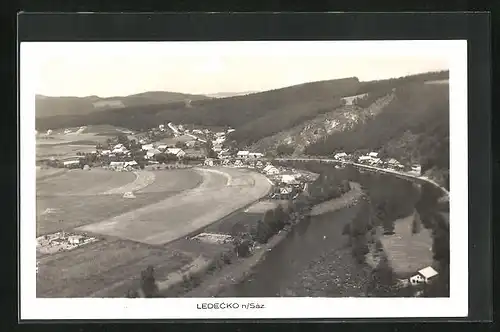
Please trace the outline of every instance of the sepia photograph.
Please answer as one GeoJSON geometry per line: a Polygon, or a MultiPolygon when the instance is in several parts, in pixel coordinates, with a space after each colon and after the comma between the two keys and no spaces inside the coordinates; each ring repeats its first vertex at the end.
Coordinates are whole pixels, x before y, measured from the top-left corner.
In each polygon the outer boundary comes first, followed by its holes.
{"type": "MultiPolygon", "coordinates": [[[[118,306],[117,314],[136,318],[187,317],[214,315],[221,317],[296,317],[322,317],[334,306],[339,317],[363,317],[407,315],[422,316],[467,314],[468,273],[467,256],[467,155],[459,151],[467,145],[466,41],[431,41],[102,42],[47,42],[21,43],[21,129],[24,202],[21,224],[21,292],[31,311],[69,310],[72,305],[84,306],[91,317],[102,318],[106,308],[118,306]],[[276,307],[288,306],[289,312],[277,313],[276,307]]],[[[72,312],[57,317],[77,317],[72,312]]]]}

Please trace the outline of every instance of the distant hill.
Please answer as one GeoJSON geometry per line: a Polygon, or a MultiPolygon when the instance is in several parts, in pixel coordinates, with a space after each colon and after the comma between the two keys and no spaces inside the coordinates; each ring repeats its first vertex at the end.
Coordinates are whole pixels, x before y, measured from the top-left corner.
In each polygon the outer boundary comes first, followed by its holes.
{"type": "Polygon", "coordinates": [[[158,104],[163,104],[188,100],[195,100],[206,99],[206,96],[185,94],[181,93],[156,91],[124,96],[101,98],[97,96],[79,97],[50,97],[41,95],[37,95],[35,101],[35,110],[37,118],[66,115],[72,116],[89,114],[93,112],[121,108],[136,106],[142,106],[158,104]]]}
{"type": "Polygon", "coordinates": [[[339,107],[341,103],[341,97],[354,94],[360,88],[360,81],[356,78],[346,78],[334,80],[309,83],[247,95],[216,99],[193,99],[188,108],[184,101],[165,103],[153,103],[149,105],[134,105],[116,109],[109,108],[105,111],[96,111],[84,114],[71,113],[70,115],[43,117],[37,117],[36,126],[40,130],[96,124],[109,124],[138,130],[152,127],[164,122],[191,124],[207,126],[230,126],[237,129],[234,139],[244,144],[253,142],[263,137],[272,135],[278,132],[317,115],[339,107]]]}
{"type": "Polygon", "coordinates": [[[222,92],[211,94],[207,94],[208,97],[215,98],[226,98],[230,97],[247,95],[257,93],[260,91],[247,91],[245,92],[222,92]]]}
{"type": "Polygon", "coordinates": [[[426,84],[426,82],[446,82],[449,76],[448,70],[377,81],[361,82],[355,77],[309,83],[241,96],[193,100],[188,106],[184,100],[166,103],[154,103],[147,105],[135,105],[78,115],[37,118],[36,127],[41,130],[88,125],[106,124],[138,130],[154,127],[161,123],[169,122],[198,125],[208,127],[231,127],[237,130],[229,135],[229,140],[235,140],[241,148],[253,148],[257,150],[276,150],[279,145],[289,144],[297,154],[304,153],[312,155],[330,155],[337,150],[352,151],[375,150],[403,159],[425,163],[445,168],[449,161],[448,152],[449,126],[448,84],[426,84]],[[361,96],[353,105],[346,105],[347,101],[355,100],[354,96],[361,96]]]}

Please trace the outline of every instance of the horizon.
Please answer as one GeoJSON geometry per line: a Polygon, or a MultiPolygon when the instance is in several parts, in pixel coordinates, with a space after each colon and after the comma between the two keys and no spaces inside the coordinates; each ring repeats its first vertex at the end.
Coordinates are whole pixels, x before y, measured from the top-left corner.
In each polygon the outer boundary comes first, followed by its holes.
{"type": "Polygon", "coordinates": [[[362,81],[382,80],[429,72],[449,70],[448,58],[440,44],[427,41],[343,42],[334,41],[322,42],[299,41],[281,42],[97,42],[23,43],[21,49],[33,52],[33,60],[37,69],[36,94],[48,97],[83,97],[98,96],[102,98],[122,97],[137,94],[156,91],[198,95],[209,95],[225,93],[263,92],[308,83],[354,77],[362,81]]]}
{"type": "MultiPolygon", "coordinates": [[[[103,99],[122,98],[148,93],[172,93],[190,95],[194,95],[210,97],[220,94],[233,94],[236,96],[247,94],[253,94],[266,92],[274,90],[284,89],[306,84],[309,84],[337,80],[351,78],[358,78],[354,76],[349,77],[345,77],[337,78],[329,80],[313,81],[275,88],[275,89],[259,91],[243,91],[237,92],[223,91],[210,93],[200,94],[195,94],[187,92],[173,91],[161,91],[157,90],[155,91],[151,90],[139,92],[127,95],[115,96],[105,96],[93,95],[81,96],[67,95],[69,96],[59,95],[51,96],[37,93],[36,96],[50,98],[87,98],[94,97],[103,99]]],[[[391,77],[381,79],[381,80],[398,79],[407,76],[412,76],[429,73],[436,72],[445,72],[450,70],[445,69],[441,70],[420,72],[408,75],[403,76],[391,77]]],[[[361,82],[371,82],[369,81],[362,81],[358,79],[361,82]]],[[[226,97],[220,97],[223,98],[228,98],[226,97]]]]}

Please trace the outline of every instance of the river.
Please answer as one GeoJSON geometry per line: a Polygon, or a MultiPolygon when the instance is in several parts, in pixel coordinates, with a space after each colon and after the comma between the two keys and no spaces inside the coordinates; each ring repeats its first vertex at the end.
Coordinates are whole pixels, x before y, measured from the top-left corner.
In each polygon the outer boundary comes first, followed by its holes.
{"type": "Polygon", "coordinates": [[[363,200],[356,205],[306,219],[295,227],[285,239],[269,253],[263,261],[256,266],[248,278],[239,284],[234,285],[217,295],[221,297],[264,297],[287,296],[326,296],[330,297],[347,296],[365,296],[370,277],[370,269],[365,264],[357,264],[351,256],[348,236],[342,234],[345,225],[357,218],[368,218],[373,209],[364,209],[383,202],[391,206],[388,217],[394,220],[408,215],[417,209],[425,210],[426,214],[435,209],[437,197],[436,190],[427,185],[417,186],[404,180],[389,176],[371,175],[362,174],[363,179],[358,178],[368,190],[372,189],[371,203],[363,200]]]}

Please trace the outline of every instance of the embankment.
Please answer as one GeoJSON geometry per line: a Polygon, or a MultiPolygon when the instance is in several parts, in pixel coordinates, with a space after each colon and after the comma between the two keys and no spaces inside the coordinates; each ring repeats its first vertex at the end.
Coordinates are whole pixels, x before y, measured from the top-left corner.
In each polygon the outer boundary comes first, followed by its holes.
{"type": "MultiPolygon", "coordinates": [[[[299,222],[303,220],[303,216],[295,220],[290,227],[286,227],[270,238],[267,243],[256,247],[253,252],[252,256],[245,258],[239,258],[231,264],[226,266],[214,274],[210,276],[197,287],[183,295],[185,297],[213,297],[218,295],[226,289],[231,286],[239,283],[246,279],[259,264],[266,258],[267,254],[282,242],[299,222]]],[[[323,213],[322,211],[332,212],[348,206],[361,196],[362,192],[358,183],[353,183],[352,189],[340,197],[321,204],[321,207],[316,209],[316,213],[323,213]]]]}

